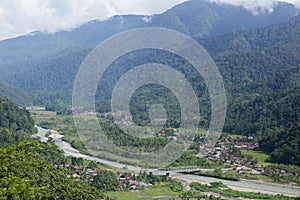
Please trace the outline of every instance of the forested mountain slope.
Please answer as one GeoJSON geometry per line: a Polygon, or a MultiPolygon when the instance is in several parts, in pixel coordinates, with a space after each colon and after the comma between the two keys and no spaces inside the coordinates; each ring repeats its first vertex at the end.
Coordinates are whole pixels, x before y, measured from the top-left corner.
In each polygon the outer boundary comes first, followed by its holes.
{"type": "MultiPolygon", "coordinates": [[[[78,68],[85,57],[97,43],[115,33],[132,28],[148,26],[155,26],[171,28],[183,32],[192,36],[210,52],[223,77],[228,99],[228,110],[224,130],[233,133],[248,135],[256,135],[261,140],[262,148],[270,152],[266,145],[270,145],[268,138],[272,134],[279,137],[285,132],[296,137],[284,138],[286,145],[299,144],[299,134],[296,132],[300,118],[299,94],[300,70],[300,16],[294,17],[299,11],[289,4],[279,3],[272,13],[265,12],[255,15],[241,7],[231,6],[200,1],[190,1],[175,7],[160,15],[148,16],[117,16],[103,22],[94,21],[71,31],[65,31],[52,34],[35,33],[30,35],[0,42],[0,79],[20,88],[32,96],[32,103],[36,105],[50,105],[53,109],[71,104],[72,87],[78,68]],[[262,27],[258,28],[246,29],[252,27],[262,27]]],[[[134,52],[117,60],[106,73],[100,83],[103,87],[98,89],[97,98],[97,110],[103,112],[109,110],[110,99],[113,87],[123,73],[135,66],[151,62],[156,62],[169,65],[185,74],[198,95],[202,117],[201,126],[207,127],[210,117],[210,103],[205,84],[188,63],[177,57],[166,52],[149,50],[142,52],[134,52]]],[[[146,86],[135,93],[131,101],[132,109],[136,122],[142,124],[149,122],[148,111],[152,103],[161,103],[167,106],[167,111],[172,120],[167,121],[168,126],[177,127],[180,120],[179,116],[178,101],[163,87],[153,86],[146,86]]],[[[295,156],[284,161],[284,156],[277,153],[272,149],[272,160],[277,161],[298,164],[295,156]]],[[[276,152],[282,151],[287,152],[291,150],[275,139],[272,144],[276,144],[277,148],[276,152]]],[[[299,151],[300,146],[293,147],[299,151]]]]}
{"type": "Polygon", "coordinates": [[[204,39],[199,39],[199,42],[204,45],[213,56],[215,61],[221,72],[226,83],[226,89],[230,99],[228,118],[226,129],[240,133],[250,133],[273,126],[290,125],[300,120],[299,111],[300,67],[299,50],[300,38],[300,17],[294,17],[290,22],[261,29],[253,29],[246,31],[239,31],[222,36],[204,39]]]}
{"type": "Polygon", "coordinates": [[[252,134],[259,138],[262,149],[271,154],[271,160],[275,162],[295,164],[299,165],[300,157],[300,134],[299,130],[300,112],[300,61],[299,57],[300,51],[299,47],[300,43],[300,17],[296,17],[287,23],[282,24],[260,29],[253,29],[245,31],[237,31],[223,36],[201,39],[199,40],[213,56],[221,72],[226,83],[226,88],[229,100],[227,116],[224,130],[230,132],[247,135],[252,134]]]}
{"type": "Polygon", "coordinates": [[[274,7],[272,11],[265,10],[261,8],[257,8],[251,11],[243,7],[219,3],[195,0],[191,0],[183,3],[171,9],[160,15],[153,15],[151,24],[149,25],[174,29],[190,35],[193,37],[205,36],[220,35],[237,30],[255,28],[259,28],[275,24],[286,22],[298,14],[299,14],[299,10],[290,4],[284,3],[279,3],[274,7]]]}
{"type": "Polygon", "coordinates": [[[6,98],[0,96],[0,146],[13,144],[19,141],[27,138],[35,131],[34,128],[34,122],[32,118],[30,117],[30,113],[24,108],[19,108],[6,98]]]}
{"type": "MultiPolygon", "coordinates": [[[[148,26],[163,27],[178,30],[194,37],[201,36],[219,35],[236,30],[263,27],[274,24],[286,22],[295,16],[300,13],[299,9],[295,8],[292,4],[284,3],[280,3],[274,7],[273,12],[258,9],[256,14],[242,7],[223,4],[218,4],[202,0],[192,0],[178,5],[162,14],[147,16],[132,15],[116,16],[104,21],[99,21],[95,20],[69,31],[61,31],[56,33],[50,34],[38,32],[34,32],[28,35],[6,40],[0,42],[0,70],[7,69],[7,65],[14,68],[0,74],[1,79],[12,71],[14,71],[15,64],[23,63],[24,67],[30,68],[30,63],[36,60],[44,59],[48,57],[53,57],[65,52],[71,52],[78,49],[89,47],[93,47],[105,39],[112,35],[129,29],[148,26]]],[[[20,70],[20,67],[15,68],[20,70]]]]}
{"type": "MultiPolygon", "coordinates": [[[[300,118],[300,60],[298,56],[300,52],[300,46],[300,15],[289,22],[264,28],[239,31],[224,35],[210,38],[198,38],[199,42],[211,53],[222,75],[224,81],[228,99],[228,109],[224,131],[245,135],[254,135],[261,143],[263,149],[267,149],[265,140],[272,135],[280,137],[284,132],[291,137],[284,138],[285,143],[280,143],[280,138],[274,141],[277,150],[272,149],[272,161],[299,164],[298,158],[300,135],[296,132],[300,118]],[[284,154],[277,154],[282,151],[289,153],[292,158],[285,157],[284,154]],[[294,148],[285,148],[290,145],[294,148]]],[[[102,112],[109,107],[109,101],[114,85],[120,76],[132,67],[146,63],[157,62],[171,66],[183,73],[192,84],[199,98],[201,113],[204,117],[201,122],[202,126],[207,126],[210,117],[209,100],[204,82],[191,67],[188,63],[177,57],[166,52],[149,50],[129,55],[125,58],[120,59],[115,62],[103,77],[102,88],[98,90],[100,99],[98,109],[102,112]],[[122,70],[117,70],[118,66],[122,66],[122,70]]],[[[167,121],[168,126],[177,126],[179,122],[179,106],[175,97],[171,95],[169,91],[161,87],[152,85],[144,87],[136,92],[131,101],[133,115],[137,114],[134,118],[138,124],[145,124],[149,123],[148,111],[153,103],[162,103],[165,107],[169,116],[173,117],[172,121],[167,121]]]]}
{"type": "Polygon", "coordinates": [[[0,94],[6,97],[18,105],[22,106],[31,105],[33,100],[31,95],[20,88],[16,86],[8,84],[4,82],[0,81],[0,94]]]}
{"type": "Polygon", "coordinates": [[[246,29],[253,27],[262,27],[283,22],[286,22],[299,13],[299,10],[290,4],[284,3],[279,3],[274,9],[272,13],[265,10],[260,10],[259,14],[255,14],[245,8],[223,4],[218,4],[201,0],[192,0],[179,5],[159,15],[147,16],[138,16],[132,15],[116,16],[104,21],[93,21],[70,31],[63,31],[51,34],[37,32],[24,36],[7,40],[0,41],[0,80],[21,88],[33,97],[33,104],[40,104],[44,105],[60,99],[65,103],[69,103],[70,98],[66,97],[62,97],[62,93],[70,92],[74,78],[80,64],[87,54],[100,42],[112,35],[129,29],[148,26],[164,27],[178,30],[193,37],[218,35],[230,32],[234,30],[246,29]]]}

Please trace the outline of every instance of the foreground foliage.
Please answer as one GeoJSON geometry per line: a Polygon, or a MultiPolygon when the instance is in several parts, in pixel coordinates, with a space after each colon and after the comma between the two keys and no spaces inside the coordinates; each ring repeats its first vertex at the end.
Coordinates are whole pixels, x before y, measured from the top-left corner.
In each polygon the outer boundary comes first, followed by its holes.
{"type": "Polygon", "coordinates": [[[87,182],[79,181],[67,177],[68,171],[63,168],[58,168],[43,158],[46,154],[54,150],[54,146],[50,144],[41,144],[36,141],[23,141],[12,147],[2,147],[0,150],[0,199],[105,199],[109,200],[110,198],[99,191],[95,188],[90,186],[87,182]]]}

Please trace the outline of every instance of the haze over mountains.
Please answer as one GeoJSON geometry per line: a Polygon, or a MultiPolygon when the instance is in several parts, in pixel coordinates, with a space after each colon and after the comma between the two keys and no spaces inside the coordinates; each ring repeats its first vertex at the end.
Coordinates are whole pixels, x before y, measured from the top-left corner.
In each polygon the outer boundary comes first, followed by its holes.
{"type": "MultiPolygon", "coordinates": [[[[228,1],[260,4],[274,2],[279,0],[169,0],[160,4],[187,1],[161,14],[151,15],[128,15],[116,16],[104,21],[93,20],[74,29],[50,34],[36,31],[20,37],[0,41],[0,199],[138,199],[142,198],[207,199],[241,198],[248,199],[299,199],[300,181],[300,8],[287,3],[279,3],[271,9],[253,8],[249,10],[242,7],[210,2],[228,1]],[[162,48],[144,48],[125,53],[111,63],[100,77],[95,68],[106,62],[97,58],[89,62],[95,67],[82,73],[87,75],[80,80],[88,84],[81,85],[76,76],[83,61],[98,44],[111,36],[124,31],[142,27],[161,27],[176,30],[192,38],[206,49],[219,71],[225,87],[227,106],[219,102],[225,99],[224,94],[210,95],[222,87],[211,84],[220,81],[218,71],[209,64],[207,57],[186,45],[186,40],[176,44],[180,53],[172,53],[175,45],[169,51],[162,48]],[[205,68],[204,79],[193,64],[195,56],[201,54],[195,58],[205,68]],[[77,105],[84,100],[96,100],[87,106],[77,105]],[[209,131],[205,138],[205,130],[221,125],[218,130],[209,131]],[[200,184],[201,180],[212,181],[209,185],[200,184]],[[72,98],[74,81],[77,87],[72,98]],[[226,106],[226,115],[224,123],[223,110],[226,106]],[[214,111],[220,119],[214,120],[214,111]],[[91,91],[95,93],[87,94],[81,91],[91,91]],[[97,120],[93,116],[95,107],[97,120]],[[158,65],[169,66],[162,69],[158,65]],[[140,128],[131,126],[136,123],[140,128]],[[93,80],[99,77],[99,83],[93,80]]],[[[18,9],[11,11],[2,7],[37,7],[38,15],[53,5],[52,13],[61,7],[53,16],[67,21],[77,11],[80,19],[79,6],[103,5],[115,1],[123,5],[136,0],[79,0],[75,1],[63,0],[30,1],[24,0],[0,1],[0,27],[9,27],[7,20],[18,26],[22,20],[27,22],[21,29],[29,24],[37,24],[45,19],[45,26],[53,26],[45,15],[37,20],[18,9]],[[18,17],[25,15],[24,19],[13,19],[14,12],[18,17]],[[11,12],[10,17],[4,19],[7,12],[11,12]],[[70,5],[76,5],[74,9],[69,10],[70,5]],[[60,17],[64,11],[68,17],[60,17]],[[41,8],[35,5],[46,5],[41,8]]],[[[104,56],[112,57],[117,50],[130,48],[130,43],[149,44],[153,38],[140,36],[139,32],[123,42],[114,43],[101,51],[104,56]]],[[[173,36],[157,35],[158,47],[169,45],[168,40],[173,36]]],[[[132,5],[150,10],[149,4],[140,3],[132,5]]],[[[100,8],[95,6],[85,14],[91,15],[100,8]]],[[[139,0],[154,5],[160,0],[139,0]]],[[[2,35],[13,33],[12,29],[4,28],[2,35]]]]}
{"type": "MultiPolygon", "coordinates": [[[[61,87],[57,88],[55,80],[64,80],[64,82],[59,81],[60,85],[68,85],[72,83],[79,65],[88,52],[101,41],[112,35],[129,29],[148,26],[152,26],[170,28],[184,33],[196,38],[204,36],[208,36],[221,35],[236,30],[263,27],[274,24],[286,22],[298,14],[299,10],[290,4],[284,3],[278,4],[271,13],[265,12],[255,15],[250,11],[242,7],[233,6],[225,4],[218,4],[195,0],[178,5],[162,14],[150,16],[137,16],[133,15],[121,16],[116,16],[103,22],[97,21],[93,21],[71,31],[63,31],[52,34],[45,34],[38,32],[28,35],[6,40],[0,42],[0,80],[21,88],[31,95],[35,92],[40,91],[49,91],[61,89],[61,87]],[[67,74],[68,78],[63,76],[67,74]]],[[[6,94],[4,90],[2,94],[6,94]]]]}
{"type": "MultiPolygon", "coordinates": [[[[224,130],[229,132],[247,135],[256,134],[266,144],[261,148],[270,153],[275,150],[267,147],[277,146],[276,152],[285,152],[290,158],[275,153],[271,159],[285,163],[299,164],[296,158],[298,154],[292,149],[277,143],[276,136],[283,133],[294,134],[294,130],[299,130],[300,98],[300,68],[300,16],[296,16],[300,11],[291,4],[279,3],[272,12],[263,11],[255,14],[245,8],[223,4],[210,3],[205,1],[193,0],[176,6],[162,14],[150,16],[138,16],[134,15],[116,16],[104,21],[93,21],[70,31],[63,31],[52,34],[46,34],[37,32],[21,37],[0,41],[0,83],[1,93],[20,105],[46,105],[55,110],[59,110],[70,107],[73,83],[79,67],[83,60],[96,45],[110,36],[117,33],[134,28],[155,26],[173,29],[189,35],[205,47],[213,58],[223,77],[228,98],[228,111],[224,130]]],[[[156,61],[159,57],[160,63],[172,66],[181,72],[186,72],[187,79],[191,82],[197,93],[203,118],[200,123],[203,127],[207,127],[210,116],[210,104],[205,85],[202,79],[196,76],[187,63],[165,52],[153,51],[137,53],[137,56],[133,53],[113,64],[104,77],[104,86],[97,93],[97,110],[101,112],[109,110],[109,101],[113,86],[120,77],[120,71],[125,72],[134,66],[156,61]],[[116,70],[119,65],[121,70],[116,70]]],[[[172,128],[178,124],[178,102],[167,91],[160,88],[154,93],[146,87],[142,90],[138,91],[133,98],[133,111],[144,111],[138,113],[136,117],[137,123],[144,124],[149,121],[148,111],[151,104],[159,102],[166,106],[172,119],[168,123],[172,128]],[[163,100],[156,98],[163,95],[167,98],[163,100]]],[[[288,137],[284,139],[286,144],[295,144],[300,135],[296,133],[297,138],[288,137]]]]}

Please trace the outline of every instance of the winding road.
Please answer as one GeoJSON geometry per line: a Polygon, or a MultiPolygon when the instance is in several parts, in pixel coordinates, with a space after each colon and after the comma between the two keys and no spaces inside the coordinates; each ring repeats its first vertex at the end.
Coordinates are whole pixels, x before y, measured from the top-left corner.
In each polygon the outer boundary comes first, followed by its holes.
{"type": "MultiPolygon", "coordinates": [[[[284,185],[264,182],[260,181],[244,180],[236,181],[232,181],[215,178],[194,175],[175,173],[171,173],[170,176],[179,180],[183,181],[187,183],[195,182],[199,182],[207,184],[213,182],[221,182],[225,184],[232,189],[243,191],[253,192],[257,192],[269,194],[282,194],[288,196],[300,197],[300,187],[284,185]]],[[[68,143],[62,140],[63,135],[60,134],[55,131],[50,131],[53,133],[49,137],[53,138],[55,142],[64,153],[65,155],[95,161],[118,168],[126,168],[131,171],[138,172],[146,169],[130,165],[128,165],[112,161],[110,161],[94,157],[88,155],[82,154],[68,143]]],[[[40,127],[36,127],[38,128],[38,133],[34,135],[36,137],[38,136],[42,142],[47,142],[48,138],[44,136],[49,130],[40,127]]],[[[147,171],[154,171],[154,169],[147,169],[147,171]]]]}

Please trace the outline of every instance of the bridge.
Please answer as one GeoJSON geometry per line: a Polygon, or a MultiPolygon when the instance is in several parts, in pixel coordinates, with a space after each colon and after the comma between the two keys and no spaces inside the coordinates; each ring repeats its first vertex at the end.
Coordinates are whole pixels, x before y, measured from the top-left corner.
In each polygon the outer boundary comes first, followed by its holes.
{"type": "Polygon", "coordinates": [[[156,169],[152,171],[149,171],[154,175],[159,176],[163,176],[163,175],[167,176],[171,174],[172,173],[188,173],[204,171],[211,171],[214,169],[203,169],[196,166],[181,166],[183,167],[178,167],[162,168],[156,169]]]}

